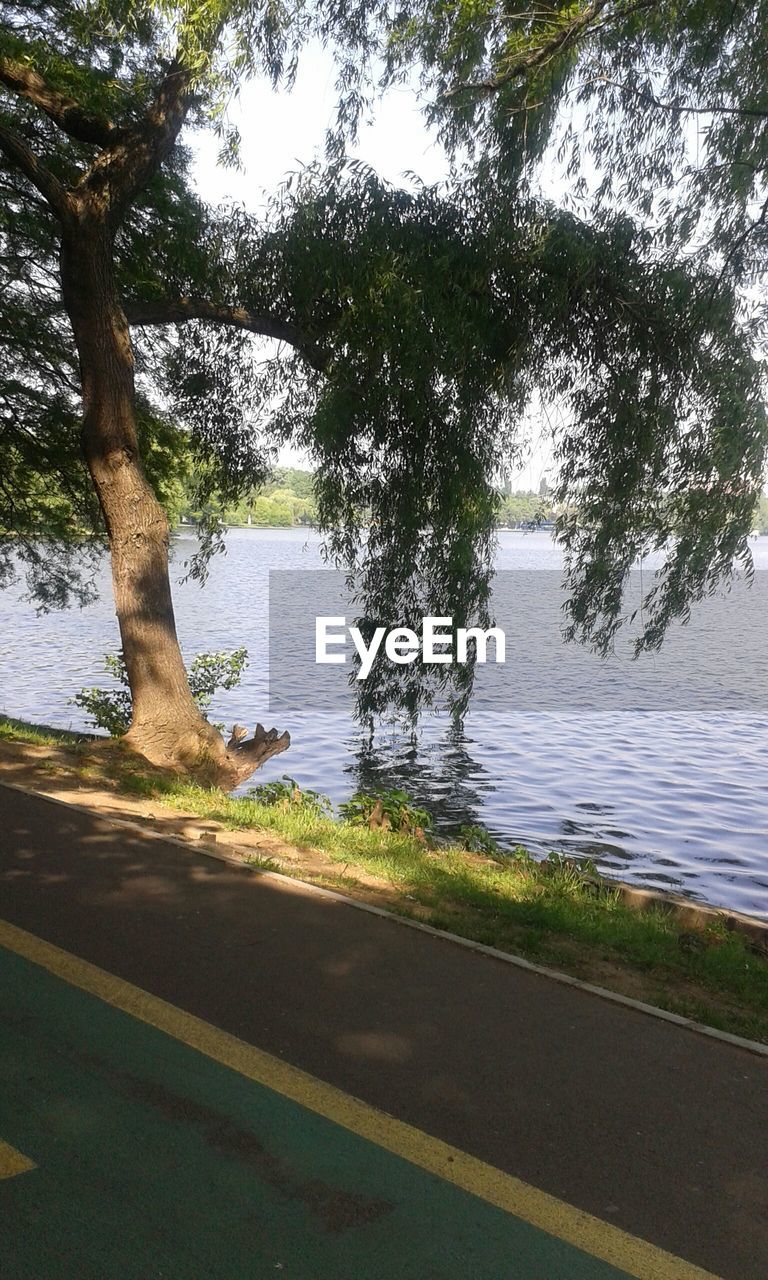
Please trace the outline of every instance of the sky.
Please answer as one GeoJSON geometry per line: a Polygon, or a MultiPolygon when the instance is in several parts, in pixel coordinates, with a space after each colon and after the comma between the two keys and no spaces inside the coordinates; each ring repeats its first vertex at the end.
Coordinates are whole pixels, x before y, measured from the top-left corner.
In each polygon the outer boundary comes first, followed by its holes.
{"type": "MultiPolygon", "coordinates": [[[[263,79],[246,84],[228,117],[241,133],[241,169],[223,168],[217,163],[218,141],[210,132],[189,138],[194,153],[194,178],[202,197],[211,202],[235,200],[256,213],[289,172],[322,156],[326,129],[332,121],[335,102],[334,82],[335,74],[331,56],[318,46],[310,46],[302,57],[293,91],[274,91],[263,79]]],[[[429,184],[445,178],[448,166],[442,149],[428,130],[420,111],[415,89],[405,86],[389,90],[376,109],[374,119],[362,127],[357,144],[350,148],[350,156],[362,159],[390,182],[405,182],[405,174],[412,171],[429,184]]],[[[539,441],[522,467],[511,475],[513,488],[537,490],[550,462],[548,449],[539,441]]],[[[307,456],[289,448],[281,451],[281,465],[308,466],[307,456]]]]}
{"type": "MultiPolygon", "coordinates": [[[[290,170],[322,156],[325,131],[332,121],[335,104],[335,72],[331,56],[317,44],[308,46],[302,57],[293,91],[274,91],[264,79],[252,81],[244,87],[228,118],[240,129],[243,172],[216,167],[217,141],[209,132],[200,136],[195,148],[197,157],[196,174],[201,192],[209,199],[233,198],[257,208],[265,191],[273,191],[290,170]]],[[[429,182],[437,181],[448,173],[444,155],[424,125],[414,89],[401,87],[388,91],[376,111],[375,120],[362,128],[358,144],[349,153],[366,161],[385,179],[396,182],[410,169],[429,182]]]]}

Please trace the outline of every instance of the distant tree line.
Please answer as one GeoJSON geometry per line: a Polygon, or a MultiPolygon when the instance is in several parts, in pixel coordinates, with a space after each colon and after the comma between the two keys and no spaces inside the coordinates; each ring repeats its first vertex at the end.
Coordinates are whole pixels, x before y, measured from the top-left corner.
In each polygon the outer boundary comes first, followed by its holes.
{"type": "Polygon", "coordinates": [[[768,496],[762,494],[755,509],[754,522],[754,530],[763,535],[768,534],[768,496]]]}
{"type": "MultiPolygon", "coordinates": [[[[317,522],[317,505],[314,488],[314,473],[302,468],[276,468],[268,481],[245,494],[235,503],[226,504],[216,497],[209,499],[204,506],[196,504],[195,487],[190,480],[179,483],[164,495],[171,522],[198,523],[217,516],[226,526],[277,527],[314,526],[317,522]]],[[[553,518],[553,510],[549,496],[530,490],[522,490],[501,495],[497,523],[502,527],[513,528],[523,523],[553,518]]]]}
{"type": "Polygon", "coordinates": [[[211,517],[218,517],[226,526],[279,527],[311,526],[317,523],[317,505],[314,490],[314,476],[312,472],[295,468],[277,468],[266,482],[249,490],[234,503],[227,504],[212,496],[203,506],[195,505],[195,490],[191,484],[183,486],[169,514],[177,522],[195,522],[210,521],[211,517]]]}
{"type": "Polygon", "coordinates": [[[550,496],[529,490],[524,490],[502,495],[498,516],[498,524],[503,528],[514,528],[523,523],[553,519],[554,513],[550,496]]]}
{"type": "MultiPolygon", "coordinates": [[[[190,479],[172,481],[166,477],[165,486],[159,485],[171,523],[197,523],[217,516],[226,526],[277,527],[310,527],[317,524],[317,503],[314,488],[314,473],[302,468],[277,468],[263,485],[253,488],[235,503],[227,504],[214,496],[203,506],[195,505],[195,488],[190,479]]],[[[497,522],[500,528],[514,528],[526,523],[551,520],[555,514],[550,492],[520,490],[500,495],[497,522]]],[[[752,529],[768,536],[768,496],[763,493],[755,509],[752,529]]]]}

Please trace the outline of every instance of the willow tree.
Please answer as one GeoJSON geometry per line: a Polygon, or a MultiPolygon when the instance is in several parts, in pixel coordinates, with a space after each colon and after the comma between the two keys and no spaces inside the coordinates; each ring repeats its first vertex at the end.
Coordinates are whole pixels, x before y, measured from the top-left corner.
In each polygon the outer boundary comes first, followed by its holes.
{"type": "MultiPolygon", "coordinates": [[[[419,68],[428,112],[450,154],[467,154],[478,178],[501,199],[536,189],[541,177],[559,171],[564,199],[597,229],[623,214],[634,221],[636,247],[674,276],[675,267],[698,274],[698,285],[668,302],[678,314],[668,341],[687,343],[709,312],[719,312],[759,359],[753,393],[763,397],[768,305],[768,4],[710,0],[685,0],[672,6],[653,0],[547,0],[534,4],[495,0],[443,5],[439,9],[403,0],[389,46],[388,75],[397,79],[406,67],[419,68]]],[[[556,433],[558,534],[566,549],[571,634],[606,651],[624,618],[623,589],[632,565],[644,552],[662,552],[664,562],[648,592],[640,648],[659,646],[672,619],[689,617],[691,605],[726,582],[736,566],[752,571],[748,540],[766,476],[766,432],[759,413],[746,423],[736,388],[707,413],[683,403],[651,432],[636,431],[625,367],[618,365],[603,375],[614,383],[616,413],[586,414],[565,397],[569,425],[556,433]]],[[[715,337],[690,350],[692,360],[711,360],[719,342],[715,337]]],[[[658,358],[647,348],[647,378],[657,380],[664,363],[660,344],[658,358]]]]}
{"type": "MultiPolygon", "coordinates": [[[[581,502],[582,578],[601,587],[584,598],[597,617],[615,604],[616,577],[602,570],[615,551],[617,526],[628,532],[622,568],[631,561],[633,539],[647,536],[654,485],[665,485],[665,529],[681,542],[696,522],[683,494],[702,484],[714,505],[713,530],[729,513],[735,476],[753,488],[766,448],[759,367],[739,326],[734,293],[719,287],[710,306],[699,305],[715,280],[708,265],[662,261],[625,213],[611,213],[594,226],[531,195],[524,181],[488,183],[484,174],[445,188],[392,189],[362,166],[344,166],[337,148],[363,103],[361,69],[373,50],[391,55],[390,76],[409,47],[377,5],[280,8],[219,1],[210,5],[56,2],[23,6],[2,0],[0,150],[3,157],[0,270],[9,307],[0,332],[6,355],[0,385],[9,494],[0,487],[0,517],[26,560],[32,592],[50,604],[87,589],[66,534],[104,525],[111,555],[116,606],[134,707],[128,743],[150,759],[234,782],[287,742],[273,731],[231,749],[200,716],[190,696],[176,634],[168,572],[168,524],[158,493],[179,449],[179,423],[201,487],[234,496],[264,477],[274,445],[290,440],[310,450],[318,468],[319,507],[332,556],[351,572],[368,623],[408,624],[427,614],[452,614],[458,626],[487,620],[496,513],[495,476],[519,446],[521,420],[533,393],[560,397],[571,414],[561,443],[581,502]],[[282,190],[264,216],[206,206],[190,188],[180,132],[185,122],[221,126],[220,106],[242,77],[259,73],[277,80],[312,33],[337,44],[341,66],[335,160],[329,167],[306,170],[282,190]],[[54,536],[42,551],[36,537],[41,509],[54,536]],[[76,449],[77,435],[98,506],[84,483],[76,449]],[[280,345],[266,356],[256,345],[266,338],[280,345]]],[[[367,711],[417,706],[454,680],[457,706],[467,699],[467,668],[438,667],[437,685],[416,665],[366,683],[367,711]]],[[[688,575],[677,594],[684,608],[697,582],[688,575]]],[[[697,543],[684,565],[703,564],[697,543]]]]}

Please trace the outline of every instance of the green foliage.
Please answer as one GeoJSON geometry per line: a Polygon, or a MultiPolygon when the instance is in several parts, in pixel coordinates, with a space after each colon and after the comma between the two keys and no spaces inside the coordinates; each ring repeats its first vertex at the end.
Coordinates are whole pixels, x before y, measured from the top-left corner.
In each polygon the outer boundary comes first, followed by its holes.
{"type": "Polygon", "coordinates": [[[592,885],[596,886],[602,884],[593,859],[575,859],[565,854],[551,850],[540,865],[543,872],[550,875],[561,890],[566,891],[592,885]]]}
{"type": "Polygon", "coordinates": [[[309,504],[313,503],[315,494],[314,472],[296,468],[275,468],[271,479],[264,487],[263,492],[267,495],[273,494],[276,490],[288,492],[294,499],[301,500],[309,504]]]}
{"type": "Polygon", "coordinates": [[[219,690],[228,691],[238,686],[248,662],[247,648],[241,647],[230,652],[209,652],[198,654],[194,659],[189,669],[189,679],[190,689],[195,700],[203,711],[207,710],[214,695],[219,690]]]}
{"type": "Polygon", "coordinates": [[[76,383],[76,364],[67,328],[59,319],[42,314],[52,295],[45,274],[41,241],[50,243],[51,227],[29,206],[20,177],[0,166],[0,277],[4,302],[0,314],[0,347],[3,369],[0,388],[0,586],[6,586],[25,576],[28,592],[42,610],[58,607],[72,597],[82,604],[93,598],[93,579],[100,547],[83,541],[83,533],[97,528],[98,507],[79,449],[79,423],[72,390],[76,383]]]}
{"type": "Polygon", "coordinates": [[[280,874],[288,874],[286,867],[278,859],[265,855],[251,854],[244,859],[247,865],[257,870],[280,874]]]}
{"type": "MultiPolygon", "coordinates": [[[[122,653],[105,655],[104,669],[119,687],[109,689],[83,688],[72,698],[71,702],[87,713],[95,727],[105,730],[110,736],[118,737],[127,732],[131,725],[132,705],[128,677],[122,653]]],[[[230,652],[203,652],[195,657],[188,671],[190,691],[201,711],[205,713],[218,689],[230,690],[239,684],[248,659],[247,649],[239,648],[230,652]]]]}
{"type": "Polygon", "coordinates": [[[50,726],[34,724],[6,716],[0,715],[0,740],[24,742],[36,745],[56,747],[64,745],[73,747],[91,740],[90,735],[57,729],[50,726]]]}
{"type": "MultiPolygon", "coordinates": [[[[312,471],[276,467],[269,479],[258,489],[251,490],[236,504],[225,507],[213,500],[205,510],[193,506],[194,487],[191,481],[184,485],[180,482],[165,504],[176,523],[181,515],[188,520],[202,520],[213,514],[228,526],[251,526],[256,528],[313,525],[317,523],[317,504],[315,498],[315,477],[312,471]]],[[[549,499],[531,491],[502,493],[498,503],[497,519],[499,526],[510,527],[551,519],[554,514],[549,499]]]]}
{"type": "Polygon", "coordinates": [[[762,535],[768,534],[768,498],[764,493],[760,498],[754,515],[753,530],[762,535]]]}
{"type": "Polygon", "coordinates": [[[498,842],[485,827],[478,825],[465,824],[459,828],[459,837],[462,847],[468,851],[482,854],[495,858],[502,856],[502,849],[498,842]]]}
{"type": "Polygon", "coordinates": [[[549,503],[538,494],[528,491],[522,491],[503,495],[499,504],[498,520],[501,525],[509,527],[515,527],[524,523],[536,523],[542,520],[552,518],[553,512],[549,503]]]}
{"type": "Polygon", "coordinates": [[[116,689],[83,688],[70,700],[88,715],[95,728],[104,729],[111,737],[118,737],[127,732],[130,727],[132,711],[131,695],[128,683],[128,678],[122,653],[104,655],[104,670],[120,687],[116,689]]]}
{"type": "Polygon", "coordinates": [[[329,797],[313,789],[301,788],[296,780],[287,775],[283,775],[281,780],[276,780],[250,788],[245,794],[255,802],[267,806],[277,806],[286,811],[300,812],[319,817],[332,817],[332,807],[329,797]]]}
{"type": "Polygon", "coordinates": [[[427,834],[433,830],[434,822],[428,811],[415,805],[410,796],[402,790],[392,789],[369,794],[357,792],[346,802],[339,806],[339,814],[342,820],[351,824],[373,828],[381,827],[404,834],[427,834]]]}
{"type": "MultiPolygon", "coordinates": [[[[571,598],[567,634],[607,651],[622,620],[624,588],[635,557],[662,550],[665,560],[643,605],[648,624],[638,646],[657,648],[671,620],[686,620],[693,605],[739,569],[752,571],[747,540],[765,473],[764,362],[768,317],[764,284],[768,259],[768,139],[768,5],[689,1],[672,6],[626,3],[511,5],[476,0],[444,6],[400,5],[390,43],[388,70],[395,78],[407,64],[419,68],[429,112],[451,152],[468,151],[475,174],[497,201],[514,200],[560,168],[568,185],[562,202],[600,230],[623,214],[627,245],[645,261],[665,266],[636,312],[637,345],[619,353],[592,330],[585,333],[584,386],[573,394],[543,380],[548,399],[572,424],[555,432],[557,505],[571,512],[560,521],[571,598]],[[761,356],[748,375],[744,365],[732,384],[727,350],[732,342],[761,356]],[[692,399],[681,389],[679,362],[689,364],[692,399]],[[644,370],[640,398],[636,398],[638,362],[644,370]],[[659,300],[672,323],[663,321],[659,300]]],[[[615,277],[617,303],[622,291],[620,268],[615,277]]]]}
{"type": "Polygon", "coordinates": [[[521,845],[517,845],[511,850],[505,852],[505,858],[510,859],[521,866],[532,866],[536,861],[530,851],[521,845]]]}
{"type": "Polygon", "coordinates": [[[287,501],[282,501],[273,497],[257,496],[247,508],[246,521],[250,515],[252,524],[258,527],[292,527],[294,523],[292,505],[287,501]]]}
{"type": "MultiPolygon", "coordinates": [[[[331,308],[339,288],[350,302],[323,340],[332,365],[322,373],[281,364],[262,392],[264,403],[280,403],[271,425],[276,438],[297,440],[316,455],[319,521],[330,530],[329,549],[355,576],[366,626],[395,619],[411,626],[427,614],[451,613],[459,626],[486,619],[498,500],[489,477],[514,451],[532,392],[562,406],[555,442],[559,472],[554,494],[571,587],[569,635],[608,649],[622,618],[623,589],[633,562],[651,551],[664,550],[668,558],[644,604],[643,646],[656,646],[672,618],[686,618],[691,605],[749,557],[747,540],[765,465],[767,435],[761,368],[739,328],[737,300],[724,289],[712,303],[713,273],[653,259],[649,239],[621,215],[592,230],[574,216],[532,200],[491,200],[482,182],[445,195],[438,190],[394,191],[357,165],[331,183],[324,174],[303,173],[275,209],[268,259],[307,290],[307,318],[331,308]]],[[[418,662],[396,672],[384,669],[362,689],[362,710],[376,714],[393,705],[412,710],[447,690],[461,708],[472,676],[468,668],[425,671],[418,662]]],[[[267,253],[242,237],[245,257],[267,253]]]]}
{"type": "MultiPolygon", "coordinates": [[[[536,862],[529,850],[520,845],[509,848],[503,847],[487,829],[480,825],[466,824],[459,828],[458,839],[459,846],[467,851],[484,855],[503,864],[513,862],[519,866],[532,868],[544,865],[536,862]]],[[[548,870],[555,866],[555,861],[548,863],[548,870]]],[[[559,856],[551,853],[550,858],[554,860],[559,856]]]]}
{"type": "Polygon", "coordinates": [[[712,261],[719,255],[726,274],[741,274],[765,255],[764,210],[768,140],[765,127],[766,56],[768,52],[768,7],[764,0],[752,5],[732,5],[726,0],[686,0],[671,7],[623,0],[592,4],[553,0],[534,6],[475,0],[433,7],[407,0],[399,6],[389,43],[388,74],[394,81],[409,64],[420,77],[430,114],[450,152],[466,149],[485,180],[514,191],[521,181],[535,180],[542,162],[550,169],[559,160],[573,183],[569,196],[575,206],[590,213],[622,207],[654,227],[658,250],[697,251],[712,261]]]}
{"type": "Polygon", "coordinates": [[[244,492],[237,501],[231,501],[225,505],[218,494],[211,493],[202,506],[196,504],[199,497],[198,482],[191,476],[186,476],[176,506],[176,517],[202,523],[203,527],[219,522],[223,525],[250,526],[258,528],[307,526],[317,524],[317,507],[314,495],[314,476],[312,472],[288,468],[275,468],[263,483],[244,492]]]}

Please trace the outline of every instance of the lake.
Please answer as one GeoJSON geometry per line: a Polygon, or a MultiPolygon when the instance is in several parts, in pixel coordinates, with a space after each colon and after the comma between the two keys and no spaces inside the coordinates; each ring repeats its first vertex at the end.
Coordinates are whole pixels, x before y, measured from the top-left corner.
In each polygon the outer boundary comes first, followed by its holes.
{"type": "MultiPolygon", "coordinates": [[[[262,720],[292,733],[291,749],[269,763],[253,781],[289,775],[340,802],[358,788],[401,787],[434,813],[444,831],[465,823],[481,823],[504,842],[520,842],[538,854],[553,849],[593,858],[603,873],[650,887],[666,888],[753,914],[768,917],[768,796],[765,783],[768,735],[768,538],[754,540],[755,584],[703,603],[688,628],[676,628],[660,653],[632,662],[623,648],[606,663],[559,639],[559,551],[547,533],[501,532],[498,557],[499,589],[498,621],[507,629],[507,667],[487,666],[479,672],[477,694],[461,733],[443,716],[426,717],[415,738],[387,725],[370,738],[353,720],[348,702],[314,699],[304,683],[308,673],[282,655],[278,695],[274,670],[282,645],[272,626],[274,715],[267,711],[269,571],[301,571],[300,580],[324,570],[318,534],[295,530],[231,530],[226,555],[215,558],[207,585],[175,585],[177,620],[185,658],[204,650],[248,648],[251,661],[240,687],[217,698],[210,716],[227,724],[262,720]]],[[[0,708],[12,715],[65,728],[87,729],[87,721],[67,700],[83,685],[110,683],[101,671],[101,656],[120,647],[105,565],[101,599],[90,608],[38,617],[17,590],[4,593],[0,615],[0,708]]],[[[174,576],[178,578],[195,542],[183,532],[174,540],[174,576]]]]}

